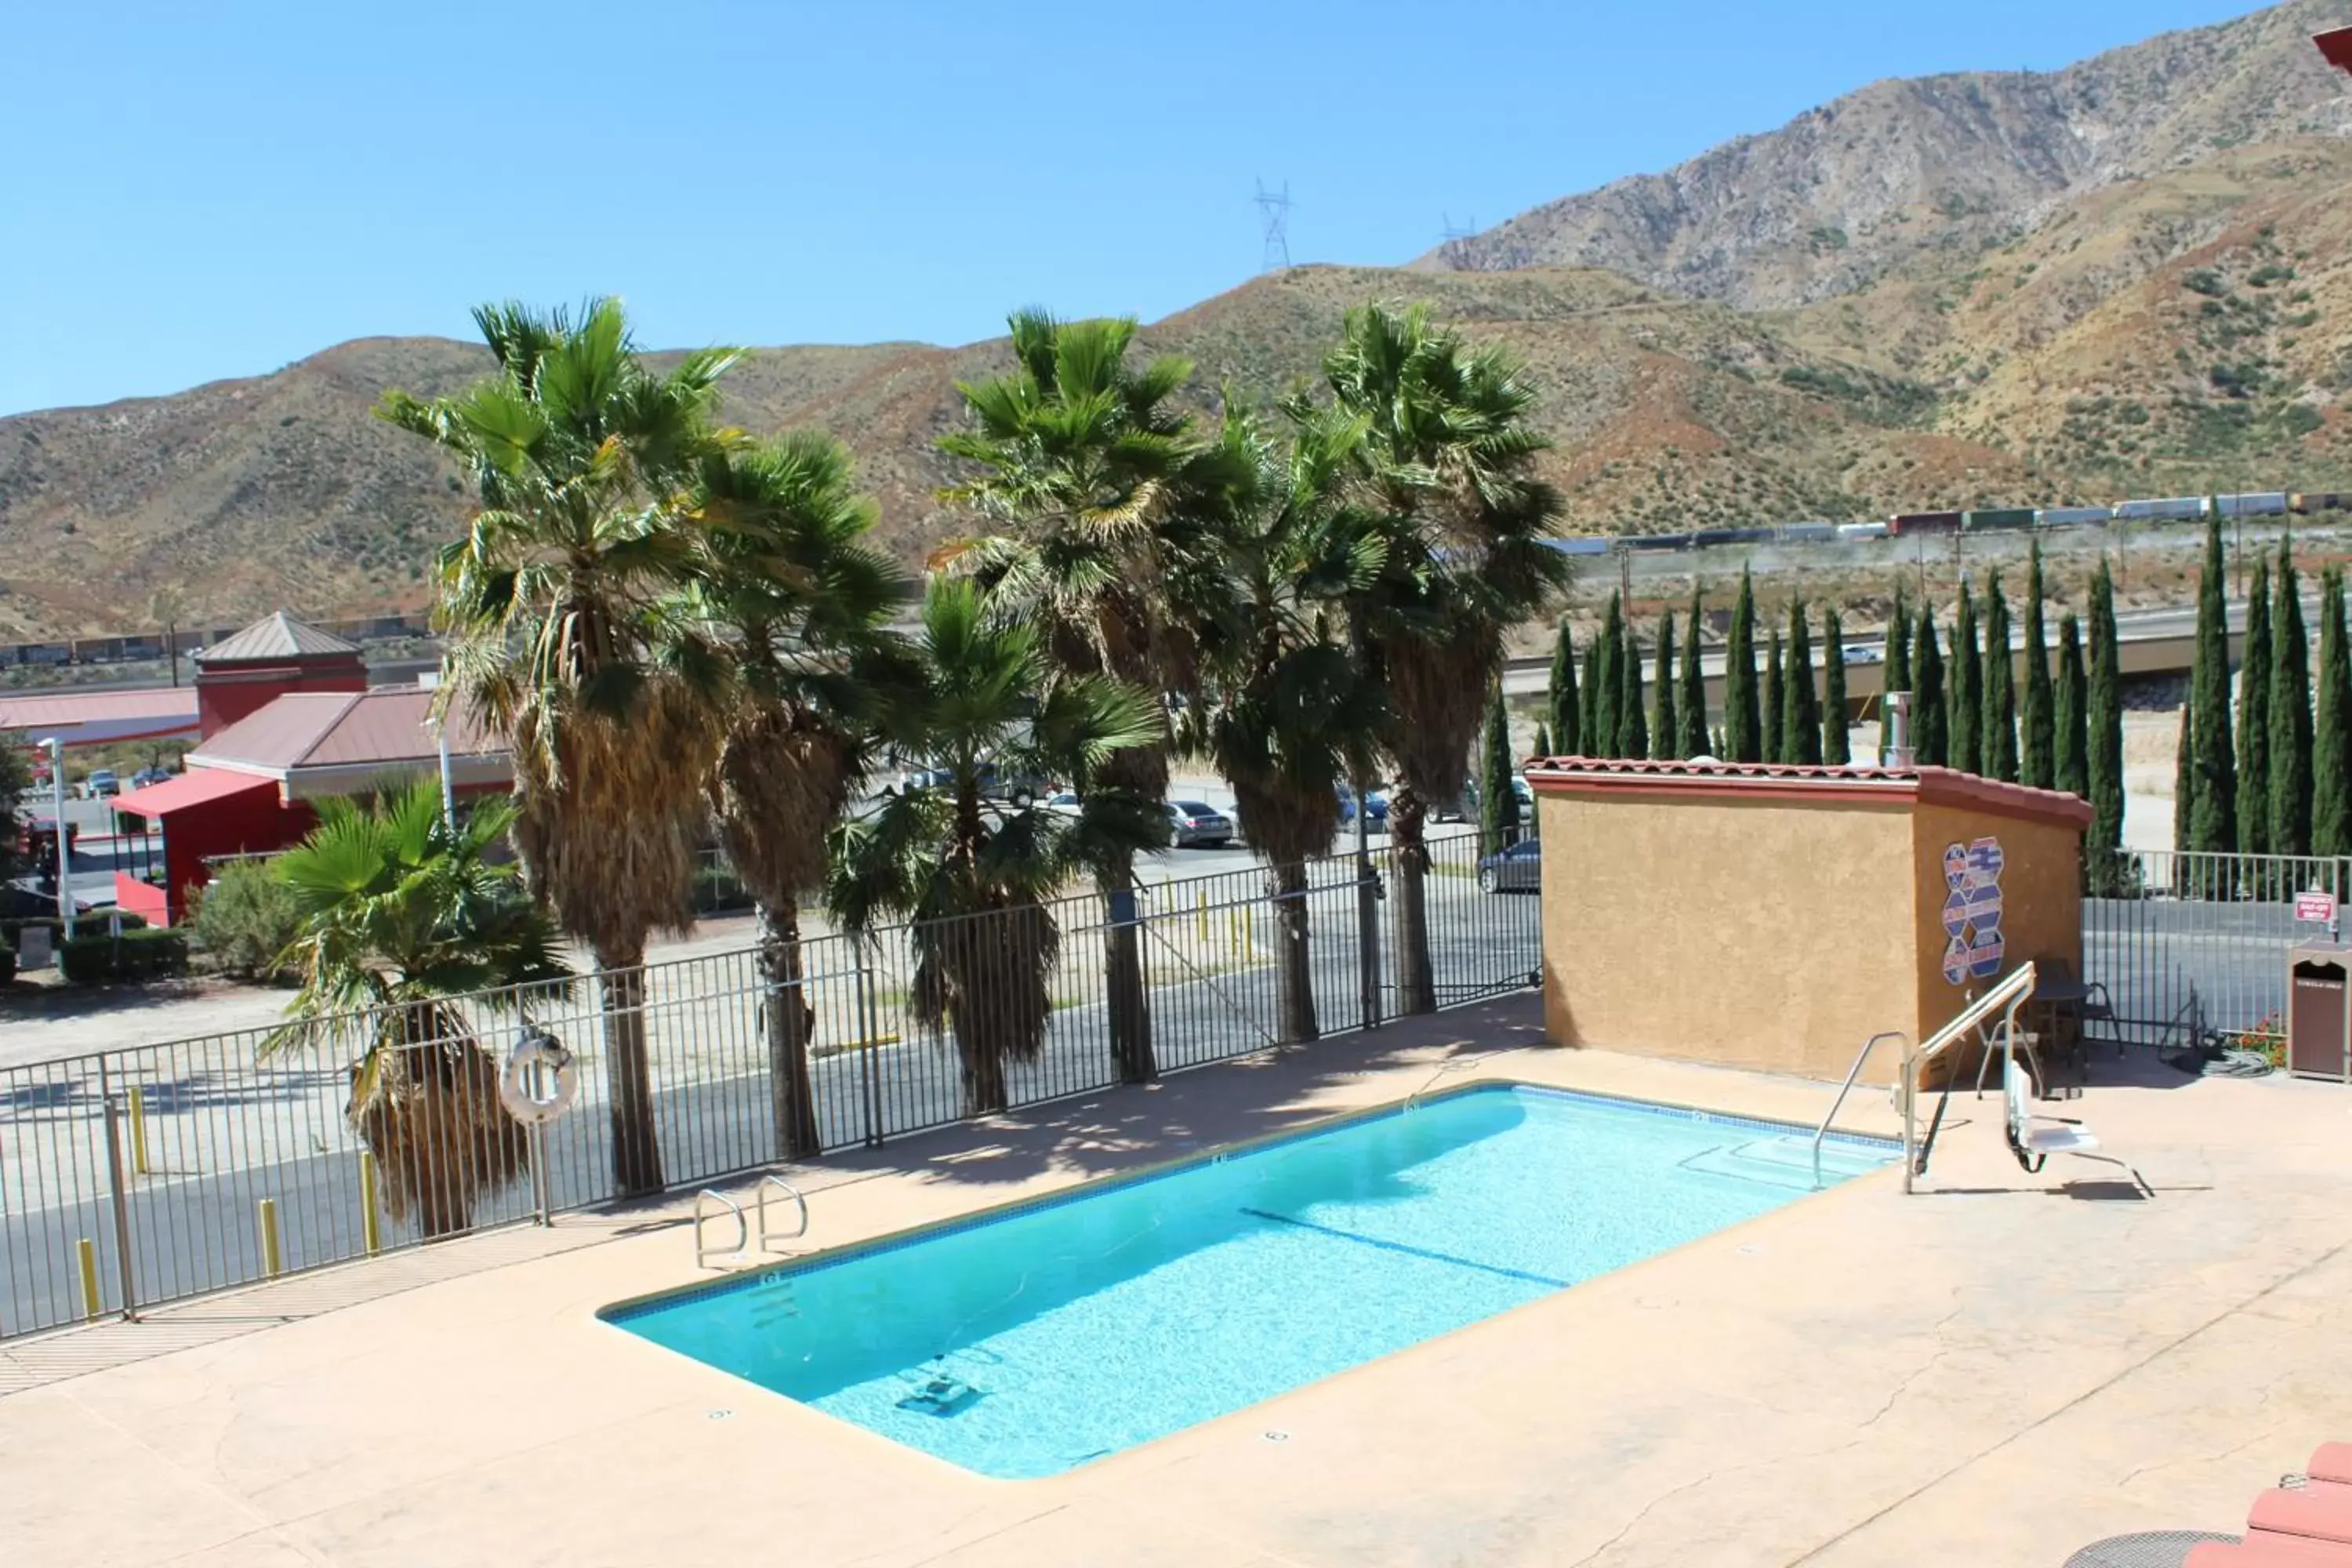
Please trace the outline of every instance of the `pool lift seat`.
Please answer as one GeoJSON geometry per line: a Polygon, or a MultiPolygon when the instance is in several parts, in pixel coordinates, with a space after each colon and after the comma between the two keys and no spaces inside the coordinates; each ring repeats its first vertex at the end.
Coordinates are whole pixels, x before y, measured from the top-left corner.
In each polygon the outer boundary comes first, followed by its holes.
{"type": "Polygon", "coordinates": [[[2100,1148],[2099,1140],[2088,1129],[2071,1122],[2046,1122],[2037,1127],[2032,1106],[2034,1080],[2012,1051],[2004,1055],[2003,1076],[2006,1138],[2011,1150],[2027,1173],[2039,1173],[2050,1153],[2065,1153],[2104,1159],[2094,1152],[2100,1148]]]}

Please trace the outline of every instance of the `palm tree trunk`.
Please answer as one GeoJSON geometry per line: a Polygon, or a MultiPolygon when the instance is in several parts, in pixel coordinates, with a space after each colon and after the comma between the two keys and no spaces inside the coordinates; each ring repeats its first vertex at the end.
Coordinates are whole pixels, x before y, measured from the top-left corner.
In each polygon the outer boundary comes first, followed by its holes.
{"type": "Polygon", "coordinates": [[[814,1011],[806,999],[796,908],[762,905],[758,910],[760,945],[758,962],[763,983],[763,1021],[769,1053],[772,1122],[781,1155],[788,1160],[812,1157],[821,1152],[808,1052],[814,1031],[814,1011]]]}
{"type": "Polygon", "coordinates": [[[1425,843],[1426,805],[1416,791],[1406,785],[1392,795],[1388,826],[1395,849],[1394,912],[1400,1011],[1407,1015],[1434,1013],[1436,1002],[1425,897],[1425,879],[1429,862],[1425,843]]]}
{"type": "Polygon", "coordinates": [[[1309,940],[1308,880],[1305,860],[1293,859],[1277,862],[1274,874],[1276,891],[1279,950],[1277,955],[1277,1007],[1282,1040],[1286,1043],[1308,1043],[1319,1037],[1312,984],[1309,940]]]}
{"type": "Polygon", "coordinates": [[[1157,1077],[1150,1016],[1138,923],[1131,857],[1124,856],[1101,885],[1109,917],[1106,933],[1106,977],[1112,1050],[1123,1083],[1150,1083],[1157,1077]]]}
{"type": "Polygon", "coordinates": [[[602,1005],[616,1195],[626,1197],[659,1193],[666,1186],[652,1093],[645,1008],[646,992],[641,950],[598,952],[600,997],[602,1005]]]}

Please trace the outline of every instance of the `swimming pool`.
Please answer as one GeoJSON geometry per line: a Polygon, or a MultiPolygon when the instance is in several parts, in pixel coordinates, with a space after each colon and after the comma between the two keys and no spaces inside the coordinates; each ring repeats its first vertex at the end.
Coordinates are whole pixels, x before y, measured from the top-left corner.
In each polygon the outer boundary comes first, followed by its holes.
{"type": "MultiPolygon", "coordinates": [[[[1790,1128],[1508,1084],[1492,1084],[956,1223],[604,1310],[606,1320],[646,1339],[969,1469],[1005,1479],[1048,1476],[1242,1407],[1561,1289],[1788,1203],[1811,1190],[1811,1135],[1790,1128]]],[[[1834,1137],[1822,1149],[1825,1184],[1895,1159],[1892,1144],[1834,1137]]]]}

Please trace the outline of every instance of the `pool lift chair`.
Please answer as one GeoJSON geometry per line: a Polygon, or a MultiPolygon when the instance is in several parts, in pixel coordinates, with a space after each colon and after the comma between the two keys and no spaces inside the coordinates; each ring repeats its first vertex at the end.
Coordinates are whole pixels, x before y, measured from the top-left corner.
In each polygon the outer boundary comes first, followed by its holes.
{"type": "Polygon", "coordinates": [[[2075,1123],[2046,1119],[2038,1127],[2032,1105],[2034,1086],[2032,1078],[2013,1052],[2004,1052],[2003,1073],[2006,1136],[2009,1147],[2027,1173],[2039,1173],[2050,1153],[2065,1153],[2102,1159],[2109,1157],[2095,1154],[2100,1142],[2088,1129],[2075,1123]]]}

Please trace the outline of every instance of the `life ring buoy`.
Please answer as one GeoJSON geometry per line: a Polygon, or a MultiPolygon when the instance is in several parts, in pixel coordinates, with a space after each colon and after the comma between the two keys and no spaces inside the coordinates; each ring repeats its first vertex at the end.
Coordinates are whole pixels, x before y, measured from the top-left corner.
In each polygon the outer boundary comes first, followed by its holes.
{"type": "Polygon", "coordinates": [[[578,1072],[572,1054],[552,1036],[525,1027],[519,1030],[500,1073],[499,1090],[501,1101],[510,1116],[528,1126],[554,1121],[572,1106],[578,1093],[578,1072]]]}

